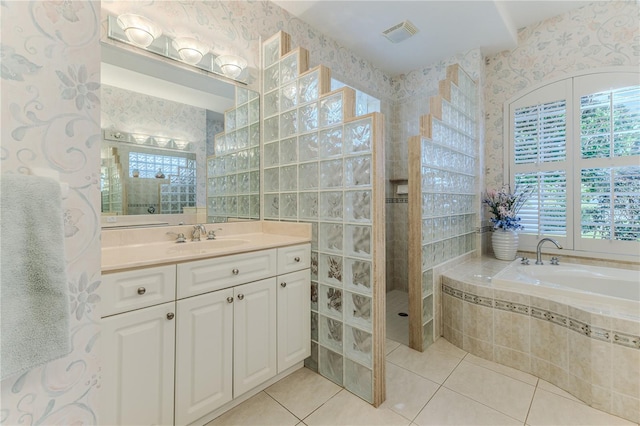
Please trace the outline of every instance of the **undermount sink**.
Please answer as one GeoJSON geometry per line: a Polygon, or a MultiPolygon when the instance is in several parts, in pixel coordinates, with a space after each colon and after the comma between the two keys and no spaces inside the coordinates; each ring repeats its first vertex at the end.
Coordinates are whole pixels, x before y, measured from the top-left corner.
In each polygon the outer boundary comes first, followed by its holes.
{"type": "Polygon", "coordinates": [[[192,253],[194,254],[228,248],[248,243],[250,240],[240,239],[217,239],[213,240],[207,240],[183,243],[177,243],[167,250],[170,253],[192,253]]]}

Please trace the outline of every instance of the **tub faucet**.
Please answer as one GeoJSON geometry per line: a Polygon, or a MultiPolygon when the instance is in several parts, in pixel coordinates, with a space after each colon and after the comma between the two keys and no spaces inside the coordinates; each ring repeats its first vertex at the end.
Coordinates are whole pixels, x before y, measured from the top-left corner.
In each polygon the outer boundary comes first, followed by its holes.
{"type": "Polygon", "coordinates": [[[553,243],[558,249],[562,249],[562,246],[555,240],[551,238],[543,238],[538,242],[536,252],[536,260],[535,264],[538,265],[542,265],[543,263],[541,257],[541,249],[544,242],[549,241],[553,243]]]}
{"type": "Polygon", "coordinates": [[[205,226],[202,224],[196,224],[193,229],[192,236],[192,241],[200,241],[200,238],[202,234],[206,235],[207,232],[205,226]]]}

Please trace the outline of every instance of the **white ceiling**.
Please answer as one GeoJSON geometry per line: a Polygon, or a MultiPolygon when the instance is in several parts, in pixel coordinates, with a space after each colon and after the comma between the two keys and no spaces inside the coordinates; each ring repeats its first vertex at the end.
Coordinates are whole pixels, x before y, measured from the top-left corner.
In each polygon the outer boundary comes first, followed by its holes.
{"type": "Polygon", "coordinates": [[[489,0],[463,1],[453,0],[416,0],[412,1],[374,0],[273,0],[276,4],[370,62],[391,76],[419,69],[456,54],[479,47],[485,55],[516,47],[518,29],[586,5],[590,1],[528,0],[493,1],[489,0]],[[390,42],[380,33],[408,18],[420,31],[412,37],[396,44],[390,42]]]}

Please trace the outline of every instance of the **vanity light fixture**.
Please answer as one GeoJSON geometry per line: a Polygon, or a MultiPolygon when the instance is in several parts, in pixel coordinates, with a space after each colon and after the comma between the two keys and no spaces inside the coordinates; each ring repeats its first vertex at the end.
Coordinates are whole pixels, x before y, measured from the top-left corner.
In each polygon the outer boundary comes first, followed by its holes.
{"type": "Polygon", "coordinates": [[[138,46],[145,48],[149,46],[156,39],[162,34],[161,28],[156,24],[150,20],[142,16],[134,14],[123,14],[118,16],[117,21],[118,25],[123,29],[128,40],[138,46]]]}
{"type": "Polygon", "coordinates": [[[181,59],[188,64],[194,65],[200,62],[204,56],[209,50],[205,44],[191,37],[181,37],[173,40],[172,42],[173,46],[177,51],[181,59]]]}
{"type": "Polygon", "coordinates": [[[163,33],[160,27],[145,17],[133,14],[125,14],[117,16],[107,16],[107,38],[135,46],[148,52],[153,53],[168,59],[174,60],[201,70],[227,78],[235,81],[244,84],[248,73],[244,72],[248,64],[246,60],[240,57],[232,55],[217,55],[207,44],[193,37],[169,36],[163,33]]]}
{"type": "Polygon", "coordinates": [[[224,75],[230,78],[234,79],[238,77],[247,66],[247,61],[240,57],[232,55],[220,55],[215,59],[215,63],[222,71],[224,75]]]}

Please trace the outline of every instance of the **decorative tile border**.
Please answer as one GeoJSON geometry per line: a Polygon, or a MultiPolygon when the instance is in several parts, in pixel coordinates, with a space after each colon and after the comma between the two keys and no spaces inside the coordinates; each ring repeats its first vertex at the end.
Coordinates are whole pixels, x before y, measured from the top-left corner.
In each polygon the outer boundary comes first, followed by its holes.
{"type": "Polygon", "coordinates": [[[531,317],[537,319],[547,321],[560,326],[565,327],[572,331],[590,338],[601,341],[608,342],[634,349],[640,350],[640,336],[637,336],[592,326],[582,321],[547,310],[522,304],[481,296],[455,289],[443,283],[442,288],[443,293],[459,299],[466,302],[510,312],[531,317]]]}
{"type": "Polygon", "coordinates": [[[408,198],[404,197],[406,198],[386,198],[385,201],[386,204],[393,204],[397,203],[404,204],[408,204],[408,198]]]}

